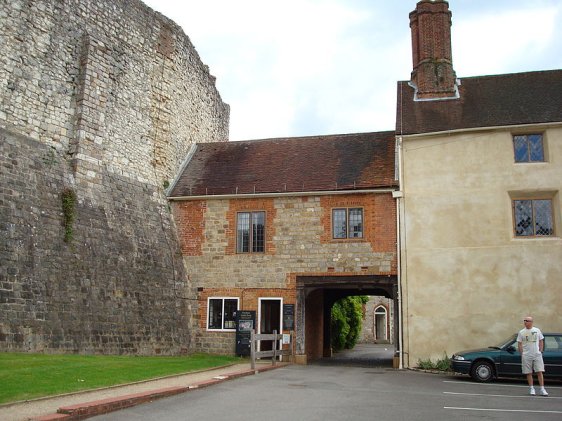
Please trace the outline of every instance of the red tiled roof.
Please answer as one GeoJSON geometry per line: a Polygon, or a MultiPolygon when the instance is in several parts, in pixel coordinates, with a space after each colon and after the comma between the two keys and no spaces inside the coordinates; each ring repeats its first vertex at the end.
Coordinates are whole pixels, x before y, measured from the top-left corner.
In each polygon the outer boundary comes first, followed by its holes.
{"type": "Polygon", "coordinates": [[[413,101],[414,89],[405,81],[398,82],[398,92],[396,130],[396,134],[411,134],[436,132],[460,129],[554,122],[562,122],[562,70],[545,71],[463,78],[459,87],[460,99],[434,101],[413,101]]]}
{"type": "Polygon", "coordinates": [[[211,195],[321,191],[393,187],[397,186],[394,176],[394,149],[395,131],[384,132],[270,139],[233,142],[202,143],[196,145],[196,150],[169,194],[170,198],[197,195],[211,195]]]}

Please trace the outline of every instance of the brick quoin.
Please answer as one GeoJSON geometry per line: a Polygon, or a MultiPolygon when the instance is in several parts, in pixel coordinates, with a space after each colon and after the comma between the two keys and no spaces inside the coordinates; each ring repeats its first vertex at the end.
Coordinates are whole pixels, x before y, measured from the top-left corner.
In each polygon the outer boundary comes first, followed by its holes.
{"type": "Polygon", "coordinates": [[[172,202],[172,209],[179,234],[181,251],[184,256],[199,256],[203,254],[201,248],[204,237],[205,219],[204,221],[205,212],[207,208],[206,201],[200,200],[194,200],[195,201],[172,202]]]}
{"type": "Polygon", "coordinates": [[[363,241],[370,243],[371,247],[374,252],[383,252],[396,253],[396,203],[390,194],[351,194],[349,195],[322,196],[321,201],[321,205],[324,212],[321,219],[323,227],[323,234],[321,237],[321,243],[324,244],[338,242],[352,242],[356,243],[359,239],[332,239],[332,209],[339,208],[362,207],[364,212],[364,236],[363,241]]]}
{"type": "Polygon", "coordinates": [[[236,255],[236,224],[238,212],[253,211],[266,211],[265,222],[265,232],[266,238],[265,255],[274,255],[276,250],[273,240],[275,233],[275,223],[276,211],[273,198],[257,198],[255,199],[238,199],[229,201],[229,209],[226,216],[228,228],[226,230],[228,242],[225,252],[226,255],[236,255]]]}

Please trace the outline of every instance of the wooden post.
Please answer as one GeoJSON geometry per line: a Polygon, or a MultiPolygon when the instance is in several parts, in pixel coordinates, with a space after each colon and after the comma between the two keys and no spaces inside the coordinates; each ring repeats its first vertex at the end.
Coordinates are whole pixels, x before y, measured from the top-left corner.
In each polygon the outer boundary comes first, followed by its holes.
{"type": "Polygon", "coordinates": [[[251,340],[250,344],[251,354],[251,369],[254,370],[255,370],[255,361],[256,357],[255,354],[256,350],[255,337],[255,329],[252,329],[251,332],[251,340]]]}
{"type": "Polygon", "coordinates": [[[274,365],[276,364],[277,352],[277,342],[278,344],[277,337],[277,330],[273,330],[273,336],[274,338],[272,348],[273,350],[272,365],[274,365]]]}

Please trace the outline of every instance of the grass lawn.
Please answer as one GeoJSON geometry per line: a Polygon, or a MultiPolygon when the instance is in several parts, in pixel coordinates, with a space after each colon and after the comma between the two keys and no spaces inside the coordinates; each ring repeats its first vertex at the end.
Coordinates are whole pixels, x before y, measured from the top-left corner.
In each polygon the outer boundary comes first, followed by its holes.
{"type": "Polygon", "coordinates": [[[18,353],[0,353],[0,404],[52,395],[139,381],[168,375],[185,373],[244,361],[242,358],[202,354],[173,357],[159,356],[151,357],[129,356],[73,355],[58,355],[18,353]]]}

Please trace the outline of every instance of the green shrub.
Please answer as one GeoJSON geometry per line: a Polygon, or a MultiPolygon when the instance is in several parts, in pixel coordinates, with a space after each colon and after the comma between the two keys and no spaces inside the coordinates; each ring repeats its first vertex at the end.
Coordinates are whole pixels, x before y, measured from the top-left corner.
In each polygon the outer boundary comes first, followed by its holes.
{"type": "Polygon", "coordinates": [[[359,337],[361,331],[363,315],[363,305],[368,301],[369,297],[365,296],[352,296],[338,300],[333,306],[331,312],[331,345],[334,350],[350,349],[354,347],[359,337]]]}
{"type": "Polygon", "coordinates": [[[418,362],[417,367],[421,369],[428,370],[451,371],[450,361],[445,352],[443,358],[437,360],[437,361],[433,362],[430,358],[426,359],[419,359],[418,362]]]}

